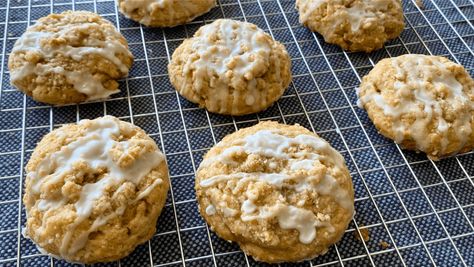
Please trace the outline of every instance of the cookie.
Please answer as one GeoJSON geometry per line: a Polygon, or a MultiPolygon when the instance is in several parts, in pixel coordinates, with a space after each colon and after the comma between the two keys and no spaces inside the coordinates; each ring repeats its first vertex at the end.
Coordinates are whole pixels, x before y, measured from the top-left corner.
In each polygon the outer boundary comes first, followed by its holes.
{"type": "Polygon", "coordinates": [[[370,52],[382,48],[384,43],[388,40],[398,37],[404,28],[404,21],[401,0],[296,0],[296,7],[299,12],[299,21],[311,30],[317,32],[323,36],[326,42],[338,45],[346,50],[357,52],[357,51],[370,52]]]}
{"type": "Polygon", "coordinates": [[[192,38],[186,40],[176,49],[168,66],[169,76],[172,84],[181,95],[190,101],[198,104],[211,112],[230,115],[242,115],[259,112],[266,109],[281,97],[291,80],[291,60],[284,46],[255,25],[250,23],[226,19],[220,19],[199,29],[192,38]]]}
{"type": "Polygon", "coordinates": [[[23,201],[26,208],[27,220],[24,234],[34,242],[42,252],[73,262],[88,263],[113,261],[124,257],[133,251],[136,246],[148,240],[154,235],[157,219],[165,203],[169,184],[167,166],[163,155],[153,140],[141,129],[109,115],[93,120],[83,120],[75,125],[67,125],[53,131],[45,136],[36,147],[26,167],[26,186],[23,201]]]}
{"type": "Polygon", "coordinates": [[[111,23],[94,13],[83,11],[67,11],[60,14],[51,14],[40,19],[23,34],[16,42],[11,52],[8,63],[11,83],[16,87],[37,101],[52,104],[66,104],[107,98],[112,94],[119,92],[117,79],[126,77],[133,61],[133,57],[128,49],[128,45],[125,39],[111,23]]]}
{"type": "Polygon", "coordinates": [[[366,109],[370,118],[382,135],[394,140],[404,148],[424,152],[432,159],[436,160],[443,157],[469,151],[474,148],[474,81],[462,66],[442,57],[421,55],[404,55],[394,58],[389,58],[381,60],[368,75],[364,77],[358,90],[359,100],[359,105],[366,109]]]}
{"type": "Polygon", "coordinates": [[[193,20],[197,17],[206,13],[216,6],[216,0],[147,0],[118,0],[118,5],[120,12],[124,14],[127,18],[131,19],[147,26],[158,27],[173,27],[179,25],[184,24],[193,20]]]}
{"type": "Polygon", "coordinates": [[[272,122],[262,122],[254,126],[240,130],[227,136],[206,154],[196,174],[195,187],[200,213],[216,234],[225,240],[238,243],[243,251],[258,260],[271,263],[300,261],[318,256],[327,252],[328,248],[340,239],[352,218],[354,211],[354,193],[351,178],[343,157],[326,142],[315,134],[298,125],[290,126],[272,122]]]}

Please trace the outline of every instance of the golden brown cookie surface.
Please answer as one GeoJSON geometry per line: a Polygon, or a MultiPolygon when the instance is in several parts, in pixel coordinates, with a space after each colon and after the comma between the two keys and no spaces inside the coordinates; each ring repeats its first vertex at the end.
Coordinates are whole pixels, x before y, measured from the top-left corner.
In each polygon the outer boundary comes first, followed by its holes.
{"type": "Polygon", "coordinates": [[[9,58],[8,66],[11,73],[10,78],[13,85],[37,101],[52,104],[66,104],[106,98],[112,94],[119,92],[117,80],[127,75],[134,58],[128,49],[128,45],[125,39],[111,23],[94,13],[83,11],[67,11],[60,14],[52,14],[40,19],[25,32],[16,42],[9,58]]]}
{"type": "Polygon", "coordinates": [[[329,247],[341,238],[352,217],[354,208],[354,193],[350,176],[342,156],[325,141],[301,126],[290,126],[272,122],[262,122],[255,126],[240,130],[227,136],[206,154],[197,172],[195,185],[201,214],[210,226],[221,238],[238,243],[244,252],[258,260],[272,263],[288,261],[299,261],[312,258],[325,253],[329,247]]]}
{"type": "Polygon", "coordinates": [[[425,152],[431,159],[437,159],[458,153],[470,151],[474,148],[474,82],[464,67],[445,58],[436,56],[416,55],[405,55],[394,58],[384,59],[378,63],[370,73],[364,77],[358,93],[361,105],[367,110],[369,116],[379,131],[385,136],[394,140],[405,148],[425,152]]]}
{"type": "Polygon", "coordinates": [[[141,129],[126,122],[121,121],[114,117],[108,116],[92,120],[82,120],[76,125],[66,125],[47,134],[36,147],[26,167],[26,186],[23,201],[26,207],[27,219],[25,233],[41,250],[73,262],[91,263],[117,260],[131,253],[136,246],[150,239],[155,232],[156,221],[165,202],[169,185],[167,166],[164,157],[153,140],[141,129]]]}
{"type": "Polygon", "coordinates": [[[326,42],[339,45],[345,50],[356,51],[370,52],[381,48],[386,41],[398,37],[404,28],[404,22],[402,6],[400,0],[296,0],[296,6],[300,14],[299,21],[313,31],[320,33],[324,38],[326,42]]]}
{"type": "Polygon", "coordinates": [[[187,22],[191,21],[197,17],[206,13],[216,5],[216,0],[118,0],[119,10],[127,17],[131,19],[147,26],[158,27],[171,27],[187,23],[187,22]]]}
{"type": "Polygon", "coordinates": [[[211,112],[232,115],[242,115],[259,112],[271,106],[283,93],[291,81],[291,61],[284,46],[253,24],[227,19],[220,19],[199,29],[193,37],[184,41],[175,51],[168,67],[171,82],[177,91],[188,100],[198,104],[211,112]]]}

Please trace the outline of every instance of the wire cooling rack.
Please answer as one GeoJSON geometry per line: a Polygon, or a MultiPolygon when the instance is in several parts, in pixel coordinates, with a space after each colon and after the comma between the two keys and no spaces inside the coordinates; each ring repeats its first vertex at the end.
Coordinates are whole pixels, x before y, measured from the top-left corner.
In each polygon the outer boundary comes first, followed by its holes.
{"type": "Polygon", "coordinates": [[[157,29],[142,27],[119,14],[113,1],[33,0],[0,0],[1,89],[0,102],[0,266],[68,266],[73,265],[41,254],[30,241],[23,238],[19,232],[25,221],[25,212],[21,202],[23,169],[35,145],[44,134],[63,124],[110,114],[142,127],[155,139],[167,156],[172,184],[167,204],[159,220],[155,236],[122,261],[99,266],[264,266],[244,255],[237,246],[219,239],[208,228],[198,213],[194,192],[194,173],[205,152],[225,135],[263,120],[274,120],[291,124],[298,123],[318,133],[343,154],[352,173],[356,194],[356,215],[343,239],[325,255],[295,266],[474,266],[474,182],[474,156],[472,152],[436,162],[428,160],[424,155],[402,150],[399,146],[379,135],[363,110],[357,109],[355,89],[361,78],[382,58],[409,53],[417,53],[443,55],[463,65],[474,75],[474,0],[448,0],[424,1],[424,7],[415,6],[415,0],[404,0],[406,27],[400,38],[386,44],[385,48],[371,54],[347,53],[334,46],[326,44],[320,36],[311,32],[299,24],[293,0],[223,0],[209,13],[189,24],[171,29],[157,29]],[[50,107],[33,101],[10,86],[7,59],[15,40],[37,19],[50,13],[65,10],[88,10],[96,12],[116,24],[127,39],[136,60],[128,78],[120,82],[121,92],[107,101],[58,107],[50,107]],[[256,24],[285,45],[292,57],[294,79],[286,93],[274,106],[259,114],[241,117],[230,117],[211,114],[178,96],[169,83],[166,67],[171,54],[178,45],[204,24],[223,17],[249,21],[256,24]],[[369,239],[360,238],[368,233],[369,239]]]}

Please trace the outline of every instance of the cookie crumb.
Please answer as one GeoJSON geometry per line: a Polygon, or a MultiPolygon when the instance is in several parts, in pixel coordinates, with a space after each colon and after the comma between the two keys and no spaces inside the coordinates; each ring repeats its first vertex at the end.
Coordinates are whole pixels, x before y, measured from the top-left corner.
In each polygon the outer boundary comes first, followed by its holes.
{"type": "Polygon", "coordinates": [[[390,247],[390,243],[389,243],[385,241],[380,241],[379,245],[380,245],[382,249],[386,249],[390,247]]]}
{"type": "Polygon", "coordinates": [[[423,0],[416,0],[416,4],[419,8],[423,10],[424,8],[424,4],[423,0]]]}
{"type": "Polygon", "coordinates": [[[357,240],[362,241],[361,238],[362,235],[362,239],[366,242],[370,240],[369,230],[366,228],[359,228],[359,231],[354,231],[354,235],[357,240]],[[360,231],[360,236],[359,234],[360,231]]]}

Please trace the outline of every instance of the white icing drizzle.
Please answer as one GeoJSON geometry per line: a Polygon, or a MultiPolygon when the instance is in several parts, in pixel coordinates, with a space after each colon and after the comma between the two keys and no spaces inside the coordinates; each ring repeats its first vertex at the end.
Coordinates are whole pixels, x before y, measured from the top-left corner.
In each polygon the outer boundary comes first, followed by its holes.
{"type": "Polygon", "coordinates": [[[224,108],[231,104],[233,112],[236,107],[234,103],[228,101],[234,99],[234,102],[245,94],[245,103],[250,106],[256,103],[266,103],[266,92],[257,90],[257,78],[264,74],[267,70],[269,63],[269,59],[272,47],[264,31],[249,23],[236,21],[227,19],[221,19],[204,26],[197,32],[193,38],[193,48],[199,57],[190,57],[183,67],[183,73],[193,75],[194,81],[193,85],[197,91],[204,90],[205,83],[209,83],[209,90],[208,95],[213,97],[213,101],[209,103],[211,110],[217,110],[219,107],[224,108]],[[241,88],[242,81],[249,85],[245,88],[241,88]],[[216,40],[217,36],[221,39],[216,40]],[[234,88],[232,91],[230,87],[234,88]]]}
{"type": "Polygon", "coordinates": [[[166,2],[170,0],[139,0],[141,1],[133,0],[123,0],[121,4],[121,8],[123,8],[128,13],[143,7],[147,7],[144,9],[149,12],[153,11],[154,6],[161,8],[163,8],[166,2]]]}
{"type": "MultiPolygon", "coordinates": [[[[153,20],[150,14],[153,10],[157,8],[162,9],[165,7],[165,3],[168,0],[143,0],[139,1],[135,0],[125,0],[120,3],[120,8],[124,11],[124,15],[128,17],[128,14],[135,12],[143,7],[145,7],[146,14],[141,18],[139,22],[145,25],[149,25],[153,20]]],[[[168,16],[173,17],[175,13],[174,9],[170,8],[166,10],[168,16]]]]}
{"type": "MultiPolygon", "coordinates": [[[[208,167],[217,161],[227,164],[236,165],[231,156],[244,151],[248,155],[255,154],[267,157],[287,160],[289,172],[271,173],[235,173],[210,177],[200,181],[200,186],[209,187],[218,183],[234,179],[238,179],[234,190],[238,190],[241,186],[249,181],[262,181],[280,188],[291,188],[297,192],[314,191],[321,195],[329,195],[343,208],[352,213],[354,208],[352,199],[346,191],[340,187],[336,179],[327,173],[318,177],[310,172],[320,160],[330,161],[334,164],[333,168],[345,168],[342,156],[333,149],[328,143],[321,139],[310,135],[301,135],[291,138],[278,133],[278,131],[262,130],[236,141],[217,156],[208,158],[202,162],[200,168],[208,167]],[[290,147],[310,147],[317,153],[303,152],[297,152],[290,156],[287,152],[290,147]]],[[[331,228],[325,221],[330,218],[322,216],[316,216],[312,211],[279,202],[272,206],[258,206],[254,203],[255,197],[247,190],[247,199],[241,204],[241,220],[246,221],[270,218],[277,218],[281,229],[295,229],[299,231],[299,241],[306,244],[312,242],[316,236],[316,227],[325,225],[331,228]]],[[[215,210],[226,209],[225,203],[218,203],[215,210]]]]}
{"type": "Polygon", "coordinates": [[[302,192],[306,190],[310,190],[315,191],[322,195],[330,195],[344,208],[348,210],[353,210],[353,204],[346,191],[340,188],[336,180],[331,175],[323,175],[321,178],[303,175],[296,173],[291,174],[281,173],[258,173],[236,173],[225,175],[218,175],[201,181],[200,185],[203,187],[209,187],[220,182],[235,179],[239,179],[238,186],[249,181],[264,181],[279,188],[291,188],[298,192],[302,192]],[[295,184],[287,184],[291,181],[295,181],[295,184]]]}
{"type": "Polygon", "coordinates": [[[215,215],[216,211],[216,209],[214,205],[211,204],[207,206],[205,212],[206,210],[206,214],[211,215],[215,215]]]}
{"type": "MultiPolygon", "coordinates": [[[[83,185],[80,192],[79,200],[75,203],[76,219],[67,229],[60,248],[60,256],[67,258],[81,249],[86,245],[90,233],[95,231],[113,217],[122,215],[125,210],[125,206],[121,207],[107,215],[98,217],[87,231],[83,232],[77,237],[72,237],[75,228],[90,216],[97,200],[103,196],[106,188],[118,186],[127,181],[138,185],[144,177],[149,172],[163,161],[163,155],[157,150],[145,153],[135,160],[133,164],[125,168],[120,167],[112,158],[111,150],[119,148],[124,150],[124,156],[128,156],[126,151],[130,145],[129,141],[114,141],[111,136],[119,137],[121,133],[118,122],[113,117],[105,116],[105,117],[91,121],[84,135],[75,141],[63,147],[58,151],[49,155],[39,163],[36,170],[27,174],[33,193],[42,194],[45,186],[61,182],[64,176],[73,171],[75,165],[81,162],[85,163],[92,169],[106,168],[107,172],[96,182],[83,185]]],[[[60,199],[41,199],[37,202],[37,206],[40,211],[45,211],[62,207],[68,202],[68,198],[62,195],[60,199]]],[[[159,177],[136,197],[130,204],[135,202],[145,197],[157,186],[163,182],[159,177]]],[[[115,193],[121,190],[120,186],[115,193]]],[[[85,120],[78,123],[84,124],[85,120]]]]}
{"type": "Polygon", "coordinates": [[[323,3],[327,2],[327,0],[296,0],[296,5],[299,7],[307,6],[306,7],[305,9],[301,8],[299,13],[300,17],[299,19],[301,23],[303,23],[309,20],[311,16],[323,3]],[[303,10],[306,12],[301,12],[303,10]]]}
{"type": "Polygon", "coordinates": [[[389,4],[393,3],[394,1],[381,0],[377,1],[369,0],[364,0],[359,2],[347,9],[348,18],[351,26],[351,31],[356,31],[360,29],[363,25],[371,22],[380,17],[380,10],[388,10],[389,4]]]}
{"type": "Polygon", "coordinates": [[[221,209],[225,217],[232,217],[237,215],[238,213],[238,211],[234,209],[226,207],[225,207],[221,208],[221,209]]]}
{"type": "MultiPolygon", "coordinates": [[[[77,24],[60,26],[58,32],[39,32],[32,29],[25,32],[17,41],[11,53],[28,52],[33,52],[39,55],[47,61],[54,58],[59,54],[69,57],[77,61],[81,60],[84,56],[92,54],[100,55],[117,66],[124,75],[128,73],[128,67],[122,62],[118,56],[120,54],[131,55],[127,47],[117,40],[123,37],[116,30],[111,27],[101,27],[107,39],[105,41],[95,40],[91,38],[84,39],[84,46],[78,47],[65,44],[55,46],[45,45],[44,40],[53,38],[70,39],[76,30],[86,30],[92,26],[91,32],[96,31],[95,23],[83,23],[79,25],[75,25],[77,24]]],[[[107,90],[98,79],[86,70],[79,71],[79,70],[70,71],[60,67],[53,67],[48,64],[26,62],[28,63],[11,71],[11,81],[18,81],[23,79],[32,74],[42,76],[48,73],[54,73],[63,75],[74,87],[79,92],[83,93],[88,96],[88,100],[93,100],[106,98],[112,94],[119,92],[119,90],[107,90]]],[[[44,24],[39,20],[33,27],[40,26],[44,24]]]]}
{"type": "MultiPolygon", "coordinates": [[[[331,23],[331,31],[334,31],[338,27],[345,22],[348,22],[353,32],[357,31],[366,24],[370,23],[382,15],[381,12],[388,9],[390,4],[396,3],[398,1],[386,0],[362,0],[360,1],[353,1],[350,7],[344,7],[339,10],[338,16],[333,17],[337,20],[331,23]]],[[[307,22],[316,11],[319,8],[325,3],[328,3],[334,0],[297,0],[298,6],[306,6],[306,9],[299,8],[305,12],[300,12],[300,22],[303,23],[307,22]]]]}
{"type": "Polygon", "coordinates": [[[247,199],[242,203],[241,210],[243,214],[250,214],[256,211],[258,207],[251,201],[253,200],[247,199]]]}
{"type": "Polygon", "coordinates": [[[448,131],[453,131],[460,141],[459,147],[462,148],[467,141],[471,133],[472,110],[474,112],[474,103],[467,94],[463,92],[463,86],[456,78],[454,74],[447,68],[451,63],[445,63],[434,57],[419,55],[406,55],[392,59],[392,67],[396,70],[394,87],[396,96],[399,100],[395,105],[389,104],[385,96],[377,92],[365,94],[364,97],[359,97],[359,102],[363,105],[371,101],[384,111],[384,115],[393,117],[393,130],[395,134],[395,141],[399,143],[404,140],[404,132],[408,129],[416,142],[420,150],[427,151],[431,145],[431,139],[427,138],[429,126],[433,121],[437,122],[436,128],[441,138],[442,152],[446,149],[449,142],[448,137],[448,131]],[[453,123],[446,121],[443,107],[458,111],[457,116],[453,123]],[[411,113],[415,114],[416,118],[413,124],[407,125],[400,118],[411,113]],[[445,96],[440,99],[440,95],[445,96]]]}
{"type": "Polygon", "coordinates": [[[281,228],[286,230],[295,229],[299,231],[299,239],[301,243],[308,244],[314,240],[316,236],[316,229],[314,228],[324,226],[327,224],[321,221],[314,213],[308,210],[296,207],[292,205],[276,204],[272,206],[266,206],[258,208],[258,214],[246,213],[244,209],[241,217],[242,221],[248,221],[272,218],[276,217],[281,228]]]}

